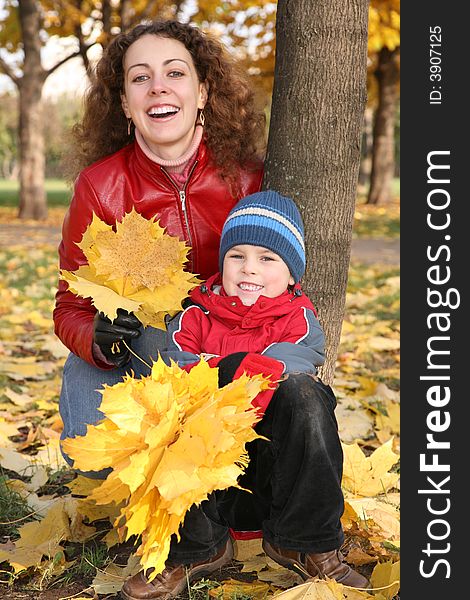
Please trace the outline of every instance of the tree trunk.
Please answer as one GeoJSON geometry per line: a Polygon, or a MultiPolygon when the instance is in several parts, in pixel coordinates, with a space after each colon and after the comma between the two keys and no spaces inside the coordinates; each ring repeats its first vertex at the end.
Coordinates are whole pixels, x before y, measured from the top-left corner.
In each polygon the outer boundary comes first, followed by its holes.
{"type": "Polygon", "coordinates": [[[275,189],[295,199],[304,219],[306,234],[307,266],[304,288],[316,306],[326,337],[326,362],[321,374],[323,381],[332,383],[343,320],[350,255],[355,200],[360,160],[360,144],[363,115],[366,101],[366,80],[368,0],[279,0],[277,9],[275,78],[265,175],[263,185],[264,189],[275,189]]]}
{"type": "Polygon", "coordinates": [[[378,66],[376,72],[379,98],[375,116],[373,142],[371,180],[367,204],[383,204],[389,202],[391,198],[391,186],[394,174],[395,165],[394,144],[394,133],[399,91],[398,92],[399,70],[397,62],[399,49],[392,51],[384,48],[380,51],[378,66]]]}
{"type": "Polygon", "coordinates": [[[362,135],[360,168],[359,173],[359,185],[365,192],[370,182],[372,159],[373,137],[373,112],[372,108],[366,108],[364,114],[364,119],[362,135]]]}
{"type": "Polygon", "coordinates": [[[41,46],[40,31],[42,26],[38,3],[33,0],[22,0],[19,4],[19,13],[24,52],[24,63],[23,76],[18,84],[19,90],[19,132],[20,190],[19,217],[23,219],[45,219],[47,215],[47,205],[44,185],[45,175],[45,160],[42,103],[41,96],[46,74],[41,64],[41,46]]]}

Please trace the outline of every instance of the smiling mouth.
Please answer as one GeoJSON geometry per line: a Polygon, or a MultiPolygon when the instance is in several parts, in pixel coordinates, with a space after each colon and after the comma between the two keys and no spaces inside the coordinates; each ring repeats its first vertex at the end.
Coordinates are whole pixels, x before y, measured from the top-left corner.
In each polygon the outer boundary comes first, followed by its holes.
{"type": "Polygon", "coordinates": [[[263,289],[264,286],[245,282],[238,283],[238,287],[243,291],[250,292],[257,292],[263,289]]]}
{"type": "Polygon", "coordinates": [[[148,116],[149,116],[155,119],[162,119],[168,117],[173,116],[179,112],[180,108],[175,106],[167,105],[166,106],[154,107],[147,112],[148,116]]]}

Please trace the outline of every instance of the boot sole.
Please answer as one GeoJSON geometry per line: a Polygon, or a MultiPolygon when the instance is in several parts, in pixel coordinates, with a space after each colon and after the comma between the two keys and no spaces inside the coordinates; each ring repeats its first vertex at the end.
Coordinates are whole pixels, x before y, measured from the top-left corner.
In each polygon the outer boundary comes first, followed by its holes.
{"type": "MultiPolygon", "coordinates": [[[[198,566],[195,567],[188,572],[188,578],[190,583],[199,578],[211,574],[229,563],[233,558],[233,545],[229,539],[224,554],[217,560],[212,563],[198,566]]],[[[187,585],[187,579],[185,578],[169,592],[163,595],[157,596],[156,595],[155,600],[168,600],[180,594],[184,590],[187,585]]],[[[123,600],[144,600],[144,599],[132,596],[121,590],[120,595],[123,600]]]]}

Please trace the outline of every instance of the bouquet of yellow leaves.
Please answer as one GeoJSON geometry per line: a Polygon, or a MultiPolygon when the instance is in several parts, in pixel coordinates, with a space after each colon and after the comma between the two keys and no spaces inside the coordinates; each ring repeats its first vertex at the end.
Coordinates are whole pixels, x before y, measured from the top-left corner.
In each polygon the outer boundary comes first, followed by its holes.
{"type": "Polygon", "coordinates": [[[165,330],[164,318],[168,314],[174,314],[181,309],[181,302],[199,281],[194,275],[183,270],[189,248],[185,243],[170,235],[154,220],[147,220],[133,209],[130,213],[125,214],[121,222],[116,223],[116,231],[109,225],[100,220],[95,214],[78,245],[82,250],[89,264],[80,266],[75,272],[61,270],[60,277],[68,283],[70,291],[82,297],[91,297],[93,305],[112,321],[116,318],[118,308],[134,313],[144,326],[150,325],[165,330]]]}
{"type": "Polygon", "coordinates": [[[186,513],[193,504],[200,504],[214,490],[237,486],[237,480],[249,463],[245,443],[260,437],[252,427],[260,419],[250,402],[261,391],[270,387],[269,380],[261,376],[249,377],[245,375],[222,388],[218,389],[218,368],[212,368],[203,360],[188,373],[173,363],[169,368],[160,357],[153,365],[150,375],[137,379],[127,376],[119,383],[112,386],[104,385],[100,409],[106,417],[96,425],[88,425],[86,436],[63,440],[63,449],[74,461],[74,467],[85,471],[112,468],[112,472],[92,493],[90,498],[98,504],[122,503],[121,511],[115,523],[121,540],[127,540],[134,535],[141,535],[141,543],[136,552],[144,569],[155,568],[149,576],[150,580],[163,571],[169,552],[171,534],[177,535],[186,513]]]}

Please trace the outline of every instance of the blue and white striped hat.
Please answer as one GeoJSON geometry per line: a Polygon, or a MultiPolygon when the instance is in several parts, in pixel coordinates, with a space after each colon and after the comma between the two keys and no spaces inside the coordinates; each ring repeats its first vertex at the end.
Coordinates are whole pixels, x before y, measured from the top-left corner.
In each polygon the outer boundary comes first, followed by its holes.
{"type": "Polygon", "coordinates": [[[296,283],[300,280],[305,271],[305,256],[304,227],[301,215],[293,200],[269,189],[248,196],[239,201],[231,210],[222,229],[219,254],[219,268],[221,273],[225,255],[233,246],[246,244],[264,247],[279,255],[283,259],[296,283]]]}

